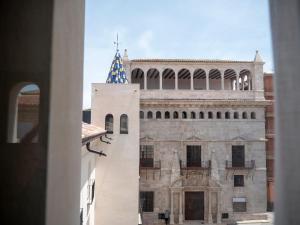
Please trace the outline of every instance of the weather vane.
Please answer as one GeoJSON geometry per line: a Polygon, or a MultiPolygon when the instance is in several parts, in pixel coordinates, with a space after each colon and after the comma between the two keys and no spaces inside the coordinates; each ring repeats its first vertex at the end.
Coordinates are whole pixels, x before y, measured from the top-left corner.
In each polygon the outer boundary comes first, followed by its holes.
{"type": "Polygon", "coordinates": [[[118,38],[118,32],[117,34],[117,39],[114,43],[115,46],[116,44],[116,51],[119,51],[119,47],[118,49],[119,45],[118,38]]]}

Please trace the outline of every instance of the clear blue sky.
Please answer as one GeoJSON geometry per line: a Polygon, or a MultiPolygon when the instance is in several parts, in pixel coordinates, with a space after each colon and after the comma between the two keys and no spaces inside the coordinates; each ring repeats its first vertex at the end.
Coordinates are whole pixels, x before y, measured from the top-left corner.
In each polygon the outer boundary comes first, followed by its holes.
{"type": "Polygon", "coordinates": [[[91,88],[91,82],[105,82],[115,51],[114,42],[118,32],[121,54],[127,47],[129,59],[140,58],[189,58],[214,59],[252,60],[255,54],[255,50],[259,50],[261,56],[266,63],[264,67],[265,71],[273,71],[268,4],[268,0],[140,0],[86,0],[84,74],[84,93],[83,108],[90,108],[91,88]]]}

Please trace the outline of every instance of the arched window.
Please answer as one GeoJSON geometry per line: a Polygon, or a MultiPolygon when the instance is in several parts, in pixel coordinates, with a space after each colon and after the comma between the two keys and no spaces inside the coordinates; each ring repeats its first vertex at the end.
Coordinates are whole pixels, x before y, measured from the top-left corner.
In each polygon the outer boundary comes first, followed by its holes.
{"type": "Polygon", "coordinates": [[[256,119],[256,115],[255,112],[251,112],[251,119],[256,119]]]}
{"type": "Polygon", "coordinates": [[[237,76],[236,72],[232,69],[226,69],[224,73],[224,90],[236,90],[236,84],[237,76]]]}
{"type": "Polygon", "coordinates": [[[144,80],[145,78],[143,70],[139,68],[134,69],[131,73],[131,83],[136,83],[140,84],[140,89],[144,89],[144,80]]]}
{"type": "Polygon", "coordinates": [[[170,112],[166,111],[165,114],[165,119],[170,119],[170,112]]]}
{"type": "Polygon", "coordinates": [[[242,118],[245,119],[247,119],[247,112],[243,112],[242,114],[242,118]]]}
{"type": "Polygon", "coordinates": [[[234,119],[239,119],[239,113],[238,112],[234,112],[234,119]]]}
{"type": "Polygon", "coordinates": [[[209,72],[209,89],[212,90],[221,90],[221,72],[217,69],[211,69],[209,72]]]}
{"type": "Polygon", "coordinates": [[[148,111],[147,115],[147,119],[152,119],[153,117],[153,113],[150,111],[148,111]]]}
{"type": "Polygon", "coordinates": [[[228,112],[225,112],[225,119],[230,119],[230,112],[226,111],[228,112]]]}
{"type": "Polygon", "coordinates": [[[128,116],[126,114],[122,114],[120,118],[120,134],[128,134],[128,116]]]}
{"type": "Polygon", "coordinates": [[[175,73],[172,69],[168,68],[164,70],[162,76],[162,89],[175,89],[175,73]]]}
{"type": "Polygon", "coordinates": [[[187,69],[181,69],[178,73],[178,89],[190,89],[191,87],[191,75],[189,70],[187,69]]]}
{"type": "Polygon", "coordinates": [[[217,119],[221,119],[222,118],[221,113],[222,112],[217,112],[217,119]]]}
{"type": "Polygon", "coordinates": [[[111,114],[107,114],[105,118],[105,130],[108,132],[106,133],[112,134],[113,132],[113,115],[111,114]]]}
{"type": "Polygon", "coordinates": [[[38,85],[31,83],[20,83],[14,87],[11,91],[9,102],[9,120],[7,133],[8,140],[7,138],[8,143],[37,143],[39,138],[39,121],[40,99],[40,90],[38,85]]]}
{"type": "Polygon", "coordinates": [[[208,117],[209,119],[213,119],[213,114],[210,110],[210,112],[208,112],[208,117]]]}
{"type": "Polygon", "coordinates": [[[182,113],[182,119],[187,119],[187,114],[184,110],[182,113]]]}
{"type": "Polygon", "coordinates": [[[204,119],[204,112],[201,111],[199,114],[199,118],[202,119],[204,119]]]}
{"type": "Polygon", "coordinates": [[[173,119],[178,119],[179,115],[178,117],[178,113],[179,112],[175,111],[173,113],[173,119]]]}
{"type": "Polygon", "coordinates": [[[196,119],[196,113],[195,112],[191,112],[191,119],[196,119]]]}
{"type": "Polygon", "coordinates": [[[144,119],[144,112],[142,111],[140,111],[140,119],[144,119]]]}
{"type": "Polygon", "coordinates": [[[159,89],[160,83],[159,85],[160,80],[159,76],[159,71],[157,69],[153,68],[152,68],[148,70],[147,75],[147,89],[159,89]]]}
{"type": "Polygon", "coordinates": [[[161,119],[161,113],[162,112],[158,111],[156,113],[156,119],[161,119]]]}

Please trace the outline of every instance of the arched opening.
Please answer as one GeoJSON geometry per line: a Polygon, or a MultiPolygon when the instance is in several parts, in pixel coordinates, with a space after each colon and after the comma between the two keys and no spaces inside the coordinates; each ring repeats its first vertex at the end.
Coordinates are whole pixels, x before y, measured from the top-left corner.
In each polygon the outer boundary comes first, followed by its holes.
{"type": "Polygon", "coordinates": [[[179,117],[178,113],[179,112],[175,111],[173,113],[173,119],[178,119],[179,117]]]}
{"type": "Polygon", "coordinates": [[[107,114],[105,118],[105,130],[106,130],[108,134],[112,134],[113,132],[113,115],[111,114],[107,114]]]}
{"type": "Polygon", "coordinates": [[[237,76],[236,72],[232,69],[227,69],[226,71],[225,69],[224,76],[224,90],[236,90],[236,82],[237,76]]]}
{"type": "Polygon", "coordinates": [[[178,89],[191,89],[191,75],[189,71],[190,70],[185,69],[181,69],[178,73],[178,89]]]}
{"type": "Polygon", "coordinates": [[[182,119],[187,119],[187,114],[184,110],[182,113],[182,119]]]}
{"type": "Polygon", "coordinates": [[[217,112],[216,117],[218,118],[216,119],[221,119],[222,118],[221,113],[222,112],[217,112]]]}
{"type": "Polygon", "coordinates": [[[161,113],[162,112],[158,111],[156,113],[156,119],[161,119],[161,113]]]}
{"type": "Polygon", "coordinates": [[[209,119],[213,119],[213,114],[210,110],[208,113],[208,117],[209,119]]]}
{"type": "Polygon", "coordinates": [[[175,89],[175,72],[171,69],[168,68],[164,70],[162,76],[162,89],[175,89]]]}
{"type": "Polygon", "coordinates": [[[140,84],[140,89],[144,89],[144,80],[145,78],[143,70],[139,68],[135,68],[137,69],[132,70],[131,75],[131,83],[135,83],[140,84]]]}
{"type": "Polygon", "coordinates": [[[234,112],[234,119],[239,119],[239,113],[238,112],[234,112]]]}
{"type": "Polygon", "coordinates": [[[196,113],[192,111],[191,114],[191,119],[196,119],[196,113]]]}
{"type": "Polygon", "coordinates": [[[40,100],[40,90],[38,85],[31,83],[22,83],[17,85],[12,89],[10,94],[9,111],[8,137],[8,143],[37,143],[39,140],[39,122],[40,100]]]}
{"type": "Polygon", "coordinates": [[[120,117],[120,134],[128,134],[128,116],[126,114],[122,114],[120,117]]]}
{"type": "Polygon", "coordinates": [[[256,113],[255,112],[251,112],[251,119],[256,119],[256,113]]]}
{"type": "Polygon", "coordinates": [[[244,69],[240,71],[239,76],[239,90],[252,90],[252,83],[251,74],[249,70],[245,69],[244,69]]]}
{"type": "Polygon", "coordinates": [[[199,69],[195,70],[195,71],[193,75],[193,86],[194,90],[205,90],[206,88],[206,74],[204,70],[202,69],[199,69]]]}
{"type": "Polygon", "coordinates": [[[204,112],[201,111],[199,114],[199,118],[202,119],[204,119],[204,112]]]}
{"type": "Polygon", "coordinates": [[[228,112],[225,112],[225,119],[230,119],[230,112],[226,111],[228,112]]]}
{"type": "Polygon", "coordinates": [[[245,119],[247,119],[247,112],[243,112],[242,114],[242,118],[245,119]]]}
{"type": "Polygon", "coordinates": [[[152,68],[148,70],[147,75],[147,89],[151,90],[152,89],[159,89],[159,71],[157,69],[153,68],[152,68]]]}
{"type": "Polygon", "coordinates": [[[170,119],[170,113],[171,112],[167,111],[165,113],[165,119],[170,119]]]}
{"type": "Polygon", "coordinates": [[[140,111],[140,119],[144,119],[144,112],[142,111],[140,111]]]}
{"type": "Polygon", "coordinates": [[[148,111],[147,114],[147,119],[152,119],[153,117],[153,113],[150,111],[148,111]]]}
{"type": "Polygon", "coordinates": [[[220,90],[221,88],[221,74],[219,70],[217,69],[213,69],[209,71],[209,89],[212,90],[220,90]]]}

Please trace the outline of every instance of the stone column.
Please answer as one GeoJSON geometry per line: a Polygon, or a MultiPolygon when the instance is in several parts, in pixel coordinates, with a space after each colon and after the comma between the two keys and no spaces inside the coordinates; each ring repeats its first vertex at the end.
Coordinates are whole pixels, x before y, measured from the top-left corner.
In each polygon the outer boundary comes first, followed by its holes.
{"type": "Polygon", "coordinates": [[[221,90],[224,90],[224,71],[222,70],[220,70],[221,76],[221,90]]]}
{"type": "Polygon", "coordinates": [[[237,73],[236,78],[236,90],[239,90],[239,73],[237,73]]]}
{"type": "Polygon", "coordinates": [[[183,200],[183,194],[182,189],[179,193],[179,224],[183,224],[183,212],[182,214],[183,210],[182,212],[183,200]]]}
{"type": "Polygon", "coordinates": [[[208,191],[208,223],[211,224],[213,222],[212,217],[211,202],[211,193],[212,192],[208,191]]]}
{"type": "Polygon", "coordinates": [[[147,90],[147,71],[145,68],[144,75],[144,90],[147,90]]]}
{"type": "Polygon", "coordinates": [[[217,223],[220,224],[221,222],[221,194],[219,190],[217,193],[217,223]]]}
{"type": "Polygon", "coordinates": [[[170,220],[170,224],[174,224],[174,214],[173,199],[173,192],[171,189],[171,197],[170,201],[171,205],[170,220]]]}
{"type": "Polygon", "coordinates": [[[178,90],[178,71],[175,71],[175,90],[178,90]]]}
{"type": "Polygon", "coordinates": [[[192,73],[190,74],[191,80],[191,90],[194,90],[193,79],[193,74],[192,73]]]}
{"type": "Polygon", "coordinates": [[[163,76],[161,69],[159,72],[159,80],[160,78],[159,83],[159,89],[162,90],[162,74],[163,76]]]}
{"type": "Polygon", "coordinates": [[[206,90],[209,90],[209,71],[205,71],[206,73],[206,90]]]}

